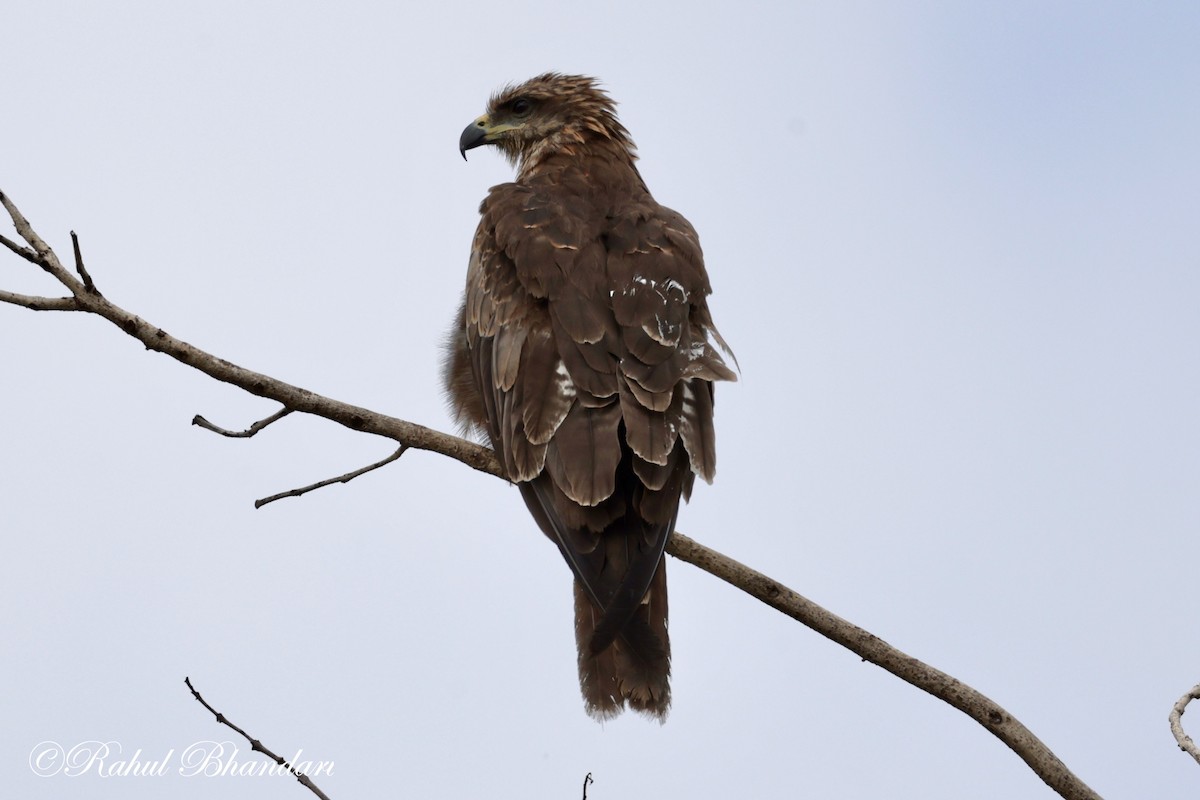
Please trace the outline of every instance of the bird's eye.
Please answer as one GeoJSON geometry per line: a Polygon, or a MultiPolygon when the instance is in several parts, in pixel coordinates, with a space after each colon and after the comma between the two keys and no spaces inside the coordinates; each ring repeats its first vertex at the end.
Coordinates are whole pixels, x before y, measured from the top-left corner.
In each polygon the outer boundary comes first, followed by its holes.
{"type": "Polygon", "coordinates": [[[512,112],[518,115],[523,115],[529,112],[532,106],[531,102],[525,98],[518,98],[511,104],[512,112]]]}

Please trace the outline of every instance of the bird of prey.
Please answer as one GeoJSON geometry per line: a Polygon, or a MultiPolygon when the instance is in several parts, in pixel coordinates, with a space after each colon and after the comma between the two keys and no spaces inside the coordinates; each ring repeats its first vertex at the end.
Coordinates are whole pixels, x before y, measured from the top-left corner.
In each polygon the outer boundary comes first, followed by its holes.
{"type": "Polygon", "coordinates": [[[713,381],[737,379],[716,348],[732,356],[714,326],[706,300],[711,291],[696,233],[684,217],[654,201],[637,169],[634,143],[615,115],[615,104],[591,77],[548,73],[500,91],[460,136],[460,151],[493,144],[516,166],[516,181],[492,187],[480,207],[481,220],[472,243],[463,302],[448,338],[444,377],[450,403],[463,430],[486,436],[542,531],[556,544],[574,574],[577,648],[581,688],[588,713],[599,720],[615,716],[627,706],[663,721],[670,705],[665,544],[675,525],[681,497],[689,498],[695,474],[710,482],[714,474],[713,381]]]}

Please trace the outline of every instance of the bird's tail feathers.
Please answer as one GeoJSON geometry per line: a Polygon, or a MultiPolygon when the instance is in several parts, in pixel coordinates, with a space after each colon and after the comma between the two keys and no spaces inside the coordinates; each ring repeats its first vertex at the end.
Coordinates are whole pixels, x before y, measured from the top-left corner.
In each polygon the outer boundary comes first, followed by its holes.
{"type": "Polygon", "coordinates": [[[575,581],[576,632],[581,689],[588,713],[599,721],[614,717],[627,706],[664,722],[670,706],[670,648],[667,630],[667,605],[665,564],[660,562],[644,598],[610,646],[597,653],[592,646],[597,628],[605,617],[588,596],[579,582],[575,581]]]}

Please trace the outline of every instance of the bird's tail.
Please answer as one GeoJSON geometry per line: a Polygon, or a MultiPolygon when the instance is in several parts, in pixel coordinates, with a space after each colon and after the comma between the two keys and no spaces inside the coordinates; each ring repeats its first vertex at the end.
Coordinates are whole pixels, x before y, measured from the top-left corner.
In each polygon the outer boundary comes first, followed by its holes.
{"type": "Polygon", "coordinates": [[[601,721],[618,715],[626,706],[665,722],[670,704],[670,647],[667,629],[668,610],[665,560],[661,560],[642,602],[612,643],[597,653],[592,650],[593,633],[605,614],[589,598],[578,580],[574,584],[578,660],[581,689],[589,715],[601,721]]]}

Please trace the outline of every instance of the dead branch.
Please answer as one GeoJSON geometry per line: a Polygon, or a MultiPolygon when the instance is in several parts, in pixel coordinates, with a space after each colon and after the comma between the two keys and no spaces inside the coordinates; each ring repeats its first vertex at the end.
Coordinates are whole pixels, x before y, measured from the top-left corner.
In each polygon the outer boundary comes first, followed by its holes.
{"type": "Polygon", "coordinates": [[[70,231],[70,236],[72,241],[75,265],[76,271],[82,279],[85,289],[91,292],[98,292],[90,275],[84,266],[78,237],[75,231],[70,231]]]}
{"type": "Polygon", "coordinates": [[[772,579],[720,553],[702,545],[676,531],[668,541],[667,552],[729,583],[914,686],[946,702],[969,716],[1011,748],[1052,788],[1064,798],[1099,798],[1097,794],[1085,785],[1022,723],[985,695],[947,674],[895,648],[878,637],[831,612],[772,579]]]}
{"type": "Polygon", "coordinates": [[[253,751],[262,753],[280,766],[286,767],[297,780],[322,800],[331,800],[328,796],[315,785],[308,776],[297,771],[292,764],[263,745],[260,740],[253,738],[242,729],[230,721],[221,713],[216,711],[200,694],[193,686],[190,681],[190,677],[185,677],[185,683],[195,699],[211,713],[219,724],[225,725],[238,733],[249,742],[253,751]]]}
{"type": "Polygon", "coordinates": [[[1181,697],[1174,705],[1169,715],[1169,722],[1171,730],[1181,750],[1190,755],[1200,764],[1200,749],[1192,739],[1183,729],[1181,719],[1188,704],[1194,699],[1200,699],[1200,684],[1197,684],[1181,697]]]}
{"type": "Polygon", "coordinates": [[[407,446],[402,444],[396,451],[387,457],[370,465],[334,478],[323,480],[313,484],[273,495],[255,501],[254,505],[256,509],[275,501],[290,497],[299,497],[310,492],[335,483],[346,483],[362,475],[396,461],[406,451],[407,446]]]}
{"type": "MultiPolygon", "coordinates": [[[[1074,775],[1052,751],[1013,716],[978,691],[908,655],[760,573],[675,532],[665,551],[706,571],[757,598],[871,662],[966,713],[1017,753],[1045,783],[1067,800],[1098,800],[1100,796],[1074,775]]],[[[72,293],[73,309],[101,315],[150,349],[167,355],[218,380],[282,404],[284,408],[326,418],[351,429],[390,438],[405,447],[433,451],[500,478],[507,477],[493,453],[487,448],[416,424],[334,400],[220,359],[179,339],[114,304],[64,270],[53,250],[39,237],[8,197],[0,192],[0,202],[8,211],[19,235],[33,250],[6,241],[8,248],[47,271],[72,293]]],[[[32,305],[8,299],[21,296],[0,294],[0,301],[28,308],[32,305]]],[[[45,309],[68,310],[52,304],[45,309]]]]}
{"type": "Polygon", "coordinates": [[[38,264],[35,254],[31,250],[16,243],[4,236],[0,234],[0,243],[19,256],[32,263],[38,264]]]}
{"type": "Polygon", "coordinates": [[[54,298],[26,295],[0,290],[0,302],[16,305],[37,311],[75,311],[82,310],[73,297],[54,298]]]}
{"type": "MultiPolygon", "coordinates": [[[[416,449],[436,452],[453,458],[477,470],[499,477],[505,477],[501,466],[491,450],[472,442],[393,417],[332,399],[218,358],[175,337],[111,302],[97,291],[90,291],[64,268],[53,250],[39,237],[9,198],[0,191],[0,202],[8,211],[18,232],[33,248],[30,260],[49,273],[71,292],[76,307],[71,309],[93,313],[106,319],[153,351],[163,353],[215,379],[235,386],[254,395],[274,400],[290,410],[315,415],[335,422],[353,430],[382,436],[416,449]]],[[[10,302],[7,297],[21,297],[0,295],[0,302],[10,302]]],[[[56,305],[45,310],[67,310],[56,305]]],[[[30,307],[20,301],[11,303],[18,306],[30,307]]]]}
{"type": "Polygon", "coordinates": [[[271,424],[292,413],[292,409],[286,407],[270,416],[258,421],[245,430],[236,432],[215,425],[199,414],[193,417],[192,424],[228,438],[250,438],[271,424]]]}

